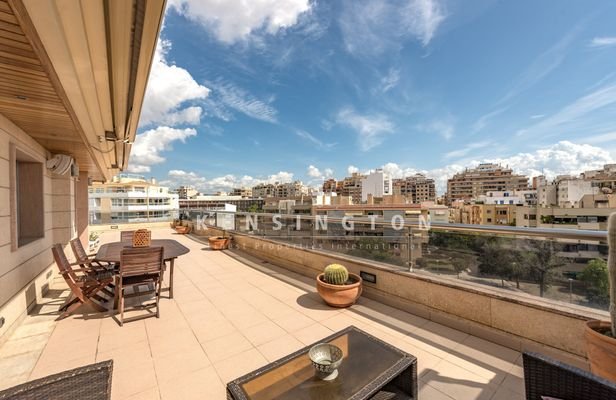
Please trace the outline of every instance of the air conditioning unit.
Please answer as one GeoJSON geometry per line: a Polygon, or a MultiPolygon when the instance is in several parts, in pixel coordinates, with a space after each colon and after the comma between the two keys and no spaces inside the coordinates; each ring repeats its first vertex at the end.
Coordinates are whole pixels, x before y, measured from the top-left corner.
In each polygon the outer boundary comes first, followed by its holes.
{"type": "Polygon", "coordinates": [[[74,162],[73,158],[67,155],[60,154],[56,154],[50,159],[46,161],[46,168],[52,172],[60,175],[64,175],[70,172],[72,166],[74,162]]]}

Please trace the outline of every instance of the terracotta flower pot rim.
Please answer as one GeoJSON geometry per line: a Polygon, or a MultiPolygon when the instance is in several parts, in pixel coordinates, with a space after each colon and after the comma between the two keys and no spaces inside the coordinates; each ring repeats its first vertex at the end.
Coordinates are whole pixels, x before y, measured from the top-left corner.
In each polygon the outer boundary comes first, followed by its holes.
{"type": "Polygon", "coordinates": [[[349,277],[351,277],[356,281],[351,284],[338,285],[326,283],[323,279],[324,273],[320,273],[317,277],[317,280],[320,285],[329,289],[338,290],[351,289],[360,286],[362,283],[362,278],[358,275],[349,272],[349,277]]]}
{"type": "Polygon", "coordinates": [[[586,326],[588,329],[588,333],[596,337],[606,341],[611,342],[616,347],[616,338],[606,335],[598,331],[597,328],[604,327],[611,330],[611,322],[607,321],[599,320],[590,320],[586,322],[586,326]]]}

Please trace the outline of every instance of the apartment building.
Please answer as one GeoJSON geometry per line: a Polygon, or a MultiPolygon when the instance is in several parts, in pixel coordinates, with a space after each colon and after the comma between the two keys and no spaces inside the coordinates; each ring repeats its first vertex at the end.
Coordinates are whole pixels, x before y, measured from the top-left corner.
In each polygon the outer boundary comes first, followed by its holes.
{"type": "Polygon", "coordinates": [[[582,197],[588,194],[599,194],[600,188],[591,180],[569,175],[560,175],[550,183],[544,182],[537,188],[538,196],[538,205],[541,207],[548,207],[575,208],[579,207],[582,197]]]}
{"type": "Polygon", "coordinates": [[[304,185],[301,181],[295,181],[293,182],[276,184],[275,197],[284,198],[290,198],[299,197],[303,195],[308,195],[309,191],[308,187],[304,185]]]}
{"type": "Polygon", "coordinates": [[[337,189],[337,194],[341,196],[350,196],[354,204],[360,204],[362,199],[362,186],[364,178],[364,175],[358,173],[354,173],[349,177],[345,177],[342,181],[338,182],[337,189]]]}
{"type": "Polygon", "coordinates": [[[502,204],[515,205],[526,205],[531,206],[537,204],[537,190],[514,190],[510,191],[488,191],[485,195],[481,195],[475,200],[484,204],[497,204],[504,205],[502,204]]]}
{"type": "Polygon", "coordinates": [[[259,198],[251,198],[239,196],[223,195],[200,195],[190,199],[179,199],[179,207],[181,210],[194,209],[217,211],[223,211],[229,209],[228,205],[234,206],[237,211],[244,212],[248,212],[254,210],[262,210],[264,205],[264,200],[259,198]]]}
{"type": "Polygon", "coordinates": [[[483,225],[515,225],[516,223],[519,206],[511,204],[460,204],[450,208],[450,222],[455,223],[483,225]]]}
{"type": "Polygon", "coordinates": [[[257,185],[252,188],[252,195],[254,198],[258,198],[275,197],[276,195],[276,185],[269,183],[262,183],[257,185]]]}
{"type": "Polygon", "coordinates": [[[310,196],[298,196],[300,197],[288,198],[280,198],[274,197],[265,199],[264,203],[263,210],[268,213],[291,214],[311,214],[311,210],[313,205],[313,198],[310,196]]]}
{"type": "Polygon", "coordinates": [[[375,198],[381,198],[387,195],[391,195],[393,187],[391,177],[381,169],[377,169],[364,176],[363,181],[361,184],[361,201],[366,203],[369,195],[375,198]]]}
{"type": "Polygon", "coordinates": [[[420,203],[428,201],[436,201],[436,194],[435,183],[433,179],[426,177],[422,173],[407,177],[393,180],[393,194],[402,195],[410,199],[412,203],[420,203]]]}
{"type": "Polygon", "coordinates": [[[200,193],[199,192],[195,187],[191,186],[180,186],[175,190],[179,197],[179,199],[189,199],[194,197],[198,195],[200,193]]]}
{"type": "Polygon", "coordinates": [[[527,190],[529,181],[527,176],[514,174],[512,169],[504,168],[498,164],[484,163],[475,168],[466,170],[460,173],[455,174],[452,178],[448,179],[447,186],[447,204],[451,204],[454,200],[469,200],[474,199],[491,191],[527,190]]]}
{"type": "Polygon", "coordinates": [[[235,188],[228,194],[231,196],[239,196],[243,198],[248,198],[253,197],[253,192],[252,188],[247,188],[243,187],[241,188],[235,188]]]}
{"type": "Polygon", "coordinates": [[[179,206],[179,195],[171,192],[167,187],[157,185],[154,179],[149,180],[142,176],[133,174],[118,174],[108,183],[94,183],[88,189],[89,213],[89,221],[91,225],[164,221],[172,219],[179,206]]]}
{"type": "Polygon", "coordinates": [[[324,181],[322,188],[323,193],[337,193],[338,189],[338,182],[334,179],[331,178],[324,181]]]}

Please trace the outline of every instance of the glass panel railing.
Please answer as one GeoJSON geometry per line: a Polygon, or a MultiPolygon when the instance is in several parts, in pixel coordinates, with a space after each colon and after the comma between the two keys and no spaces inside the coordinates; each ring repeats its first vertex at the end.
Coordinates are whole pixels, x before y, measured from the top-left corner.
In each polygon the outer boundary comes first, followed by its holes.
{"type": "MultiPolygon", "coordinates": [[[[588,231],[444,224],[422,225],[416,220],[402,219],[393,224],[382,217],[348,217],[342,216],[325,218],[321,216],[209,212],[217,215],[208,219],[206,223],[226,230],[257,236],[302,248],[333,252],[387,264],[391,267],[412,273],[436,276],[503,289],[512,293],[525,293],[559,301],[607,310],[606,271],[607,248],[604,231],[588,231]]],[[[191,221],[194,212],[190,210],[191,221]]]]}

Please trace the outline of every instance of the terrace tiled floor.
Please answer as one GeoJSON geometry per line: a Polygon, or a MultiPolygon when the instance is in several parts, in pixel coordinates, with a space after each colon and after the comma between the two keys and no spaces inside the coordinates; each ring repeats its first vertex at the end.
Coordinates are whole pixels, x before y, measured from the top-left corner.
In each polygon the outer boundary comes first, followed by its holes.
{"type": "MultiPolygon", "coordinates": [[[[416,356],[418,360],[420,399],[523,399],[521,353],[364,298],[350,309],[339,310],[326,307],[316,294],[312,280],[256,260],[242,260],[223,252],[210,251],[206,245],[163,229],[153,231],[154,238],[172,238],[180,241],[192,251],[176,261],[175,299],[161,299],[161,319],[151,318],[119,326],[110,315],[82,313],[56,323],[57,307],[68,293],[61,284],[51,290],[45,304],[40,305],[14,332],[0,350],[0,389],[75,367],[108,359],[114,359],[112,399],[225,399],[225,383],[347,326],[354,325],[416,356]]],[[[114,241],[119,232],[102,235],[101,242],[114,241]]]]}

